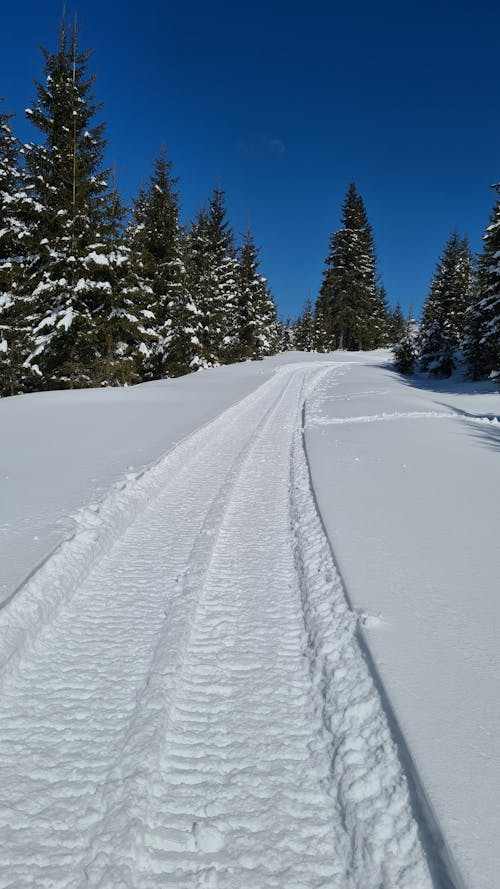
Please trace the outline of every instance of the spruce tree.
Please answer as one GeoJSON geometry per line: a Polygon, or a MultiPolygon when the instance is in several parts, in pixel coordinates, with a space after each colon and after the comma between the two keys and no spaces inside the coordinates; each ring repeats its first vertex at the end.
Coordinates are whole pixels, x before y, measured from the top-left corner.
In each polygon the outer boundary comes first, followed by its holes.
{"type": "Polygon", "coordinates": [[[179,201],[176,187],[177,181],[172,175],[172,162],[167,160],[163,150],[155,161],[149,183],[142,188],[134,205],[134,217],[128,238],[133,281],[132,288],[144,329],[144,347],[143,374],[148,379],[158,379],[165,376],[177,376],[200,366],[198,336],[200,324],[200,314],[188,287],[183,253],[184,248],[179,219],[179,201]]]}
{"type": "Polygon", "coordinates": [[[12,115],[0,113],[0,395],[11,395],[21,391],[26,383],[27,372],[22,366],[27,354],[26,339],[23,322],[25,311],[24,303],[20,294],[28,236],[27,222],[33,205],[22,186],[22,173],[20,167],[20,148],[11,128],[12,115]]]}
{"type": "Polygon", "coordinates": [[[379,318],[381,304],[380,293],[377,289],[376,262],[373,236],[362,197],[357,192],[355,184],[351,183],[342,207],[342,227],[332,234],[317,305],[318,325],[322,331],[328,348],[356,350],[372,348],[381,334],[379,318]]]}
{"type": "Polygon", "coordinates": [[[209,204],[207,233],[210,280],[210,297],[206,310],[210,317],[211,340],[208,344],[210,354],[223,363],[229,363],[238,349],[239,332],[238,327],[238,265],[235,248],[233,231],[227,219],[224,193],[218,186],[214,191],[209,204]]]}
{"type": "MultiPolygon", "coordinates": [[[[500,196],[494,205],[489,224],[483,238],[484,246],[479,261],[476,290],[467,315],[464,348],[469,376],[476,379],[490,375],[496,381],[500,374],[500,196]]],[[[500,195],[500,184],[493,186],[500,195]]]]}
{"type": "Polygon", "coordinates": [[[207,211],[205,207],[198,213],[188,234],[188,265],[187,272],[190,291],[201,313],[201,342],[203,359],[209,367],[235,360],[239,349],[238,308],[238,267],[233,234],[226,213],[224,194],[220,188],[215,188],[207,211]]]}
{"type": "Polygon", "coordinates": [[[390,344],[391,338],[391,330],[390,313],[387,298],[387,292],[383,284],[377,286],[373,296],[369,324],[370,324],[372,340],[371,341],[371,348],[381,348],[390,344]]]}
{"type": "Polygon", "coordinates": [[[400,373],[406,375],[413,375],[418,357],[418,349],[417,345],[418,333],[417,326],[410,310],[408,317],[404,326],[404,331],[401,340],[393,346],[394,362],[396,370],[400,373]]]}
{"type": "Polygon", "coordinates": [[[279,346],[280,335],[275,306],[268,288],[266,279],[260,274],[258,251],[249,229],[238,252],[239,263],[237,283],[238,287],[237,321],[238,327],[238,344],[235,360],[250,358],[259,358],[275,353],[279,346]]]}
{"type": "Polygon", "coordinates": [[[93,384],[106,385],[119,385],[139,382],[142,377],[142,358],[145,347],[149,340],[141,312],[142,298],[131,285],[130,253],[124,243],[124,220],[125,210],[115,184],[105,197],[107,205],[105,214],[106,224],[100,233],[100,238],[84,261],[87,274],[78,281],[78,291],[85,294],[86,299],[92,298],[99,307],[93,320],[94,326],[95,353],[92,368],[93,384]]]}
{"type": "Polygon", "coordinates": [[[305,302],[303,311],[296,320],[294,327],[295,331],[294,342],[294,348],[303,351],[315,351],[315,318],[311,299],[308,297],[305,302]]]}
{"type": "Polygon", "coordinates": [[[390,344],[392,345],[401,341],[405,333],[405,319],[399,301],[398,301],[393,311],[389,315],[389,326],[390,344]]]}
{"type": "Polygon", "coordinates": [[[103,353],[109,351],[108,345],[102,342],[103,326],[96,322],[102,311],[103,300],[112,298],[105,262],[97,259],[109,224],[108,173],[102,169],[105,146],[104,124],[92,125],[99,106],[95,104],[93,93],[94,77],[87,74],[91,52],[79,52],[76,26],[71,32],[64,22],[60,30],[58,49],[54,54],[42,49],[45,61],[45,82],[37,84],[37,101],[33,110],[27,109],[27,115],[43,138],[42,144],[31,143],[25,147],[25,162],[31,189],[39,208],[33,233],[33,248],[24,282],[25,296],[33,302],[30,318],[34,347],[28,361],[46,387],[90,385],[100,379],[103,353]]]}
{"type": "Polygon", "coordinates": [[[281,322],[281,334],[280,351],[284,352],[293,350],[295,347],[295,327],[289,315],[285,320],[281,322]]]}
{"type": "Polygon", "coordinates": [[[456,366],[456,352],[463,344],[466,313],[470,304],[471,298],[473,259],[467,239],[453,233],[450,237],[438,262],[424,306],[419,338],[420,342],[420,358],[422,370],[430,372],[432,376],[449,377],[456,366]]]}

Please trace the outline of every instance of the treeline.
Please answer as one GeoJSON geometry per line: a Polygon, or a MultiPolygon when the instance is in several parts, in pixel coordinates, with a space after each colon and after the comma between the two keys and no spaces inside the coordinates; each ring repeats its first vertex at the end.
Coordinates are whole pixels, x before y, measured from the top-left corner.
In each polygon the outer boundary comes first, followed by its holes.
{"type": "MultiPolygon", "coordinates": [[[[389,307],[385,291],[377,273],[373,234],[362,198],[351,183],[342,207],[341,227],[331,235],[321,288],[315,304],[309,298],[296,321],[286,323],[284,333],[285,347],[324,352],[334,349],[365,350],[394,345],[396,367],[401,373],[412,374],[417,368],[436,377],[449,377],[459,366],[470,379],[489,378],[500,381],[500,199],[496,201],[483,239],[484,248],[477,260],[472,254],[467,238],[452,233],[438,261],[419,324],[411,315],[405,320],[399,302],[393,310],[389,307]]],[[[500,196],[500,184],[495,187],[500,196]]]]}
{"type": "MultiPolygon", "coordinates": [[[[419,325],[410,316],[406,322],[404,335],[394,348],[396,368],[403,374],[412,374],[417,368],[434,377],[448,378],[457,367],[463,367],[468,377],[473,380],[488,378],[500,383],[500,199],[495,203],[490,221],[483,238],[483,252],[475,259],[466,238],[454,233],[450,237],[437,263],[419,325]]],[[[500,184],[495,187],[500,196],[500,184]]]]}
{"type": "Polygon", "coordinates": [[[208,204],[188,227],[181,226],[177,182],[164,152],[157,158],[149,179],[127,212],[109,170],[102,168],[106,143],[104,125],[93,122],[100,108],[93,96],[94,77],[88,73],[90,53],[79,51],[77,31],[62,24],[56,53],[44,51],[44,81],[37,83],[36,105],[25,112],[39,134],[39,140],[22,146],[12,131],[12,115],[0,112],[0,394],[7,395],[43,389],[127,384],[181,374],[200,368],[272,354],[281,347],[281,330],[269,288],[259,269],[258,251],[249,230],[238,248],[228,219],[222,189],[216,188],[208,204]]]}
{"type": "Polygon", "coordinates": [[[295,322],[287,322],[285,326],[286,343],[294,348],[323,352],[339,349],[352,350],[369,350],[386,346],[398,341],[404,331],[404,320],[399,303],[394,310],[389,307],[386,292],[377,271],[373,230],[368,220],[363,198],[358,194],[355,184],[351,182],[342,207],[341,227],[330,236],[328,253],[325,262],[322,285],[314,306],[311,300],[307,300],[303,311],[295,322]]]}

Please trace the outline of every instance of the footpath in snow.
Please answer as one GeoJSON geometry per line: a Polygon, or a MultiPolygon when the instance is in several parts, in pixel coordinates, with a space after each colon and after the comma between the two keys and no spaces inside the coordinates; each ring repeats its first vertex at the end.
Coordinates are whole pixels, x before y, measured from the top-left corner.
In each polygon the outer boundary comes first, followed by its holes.
{"type": "MultiPolygon", "coordinates": [[[[12,652],[1,673],[0,818],[0,886],[16,887],[194,887],[307,889],[338,886],[348,889],[425,889],[437,885],[434,850],[411,795],[382,703],[356,637],[357,621],[347,604],[312,497],[302,438],[303,402],[325,368],[304,365],[282,370],[250,396],[179,445],[153,469],[156,491],[143,490],[148,504],[83,580],[40,608],[34,624],[38,574],[0,613],[0,639],[12,652]]],[[[54,556],[53,577],[56,582],[71,540],[54,556]]],[[[90,553],[100,528],[87,542],[90,553]]]]}

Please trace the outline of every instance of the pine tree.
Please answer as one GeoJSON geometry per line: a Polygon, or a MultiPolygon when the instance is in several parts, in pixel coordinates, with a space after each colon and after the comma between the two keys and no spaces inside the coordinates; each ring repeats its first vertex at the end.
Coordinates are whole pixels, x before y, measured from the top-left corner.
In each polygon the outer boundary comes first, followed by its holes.
{"type": "Polygon", "coordinates": [[[390,344],[395,344],[401,341],[405,333],[405,319],[399,301],[398,301],[394,309],[389,316],[389,328],[390,344]]]}
{"type": "Polygon", "coordinates": [[[285,320],[281,322],[281,334],[280,351],[285,352],[295,349],[295,327],[289,315],[285,320]]]}
{"type": "Polygon", "coordinates": [[[388,305],[386,288],[382,285],[378,285],[372,300],[370,324],[372,335],[371,349],[381,348],[389,345],[391,338],[391,328],[390,313],[388,305]]]}
{"type": "Polygon", "coordinates": [[[352,182],[342,206],[342,227],[332,234],[317,306],[318,325],[321,330],[328,348],[356,350],[372,348],[380,335],[380,321],[375,321],[380,312],[380,292],[377,287],[375,250],[371,226],[368,221],[364,203],[352,182]]]}
{"type": "Polygon", "coordinates": [[[418,350],[417,345],[418,333],[417,326],[410,310],[409,314],[404,327],[404,332],[400,341],[393,347],[394,363],[396,369],[400,374],[409,375],[413,374],[418,357],[418,350]]]}
{"type": "Polygon", "coordinates": [[[108,172],[102,170],[105,143],[103,123],[93,126],[92,122],[100,106],[94,104],[93,89],[94,77],[86,75],[91,52],[79,53],[76,27],[70,32],[64,22],[60,28],[59,45],[55,54],[42,49],[45,61],[45,83],[37,83],[37,102],[34,109],[27,109],[28,118],[43,136],[43,145],[31,143],[25,147],[25,162],[32,193],[40,209],[33,232],[33,249],[24,282],[25,297],[33,303],[30,315],[34,347],[27,363],[40,374],[41,381],[47,387],[89,385],[99,379],[103,352],[110,349],[98,339],[104,328],[95,322],[100,316],[104,299],[110,299],[110,283],[103,271],[105,263],[97,259],[109,223],[108,172]]]}
{"type": "Polygon", "coordinates": [[[234,360],[239,349],[238,308],[238,262],[236,256],[233,233],[226,215],[224,192],[219,188],[215,188],[207,210],[203,208],[195,219],[188,234],[188,265],[187,272],[190,291],[202,315],[201,340],[203,359],[209,367],[234,360]]]}
{"type": "Polygon", "coordinates": [[[259,358],[275,353],[279,347],[280,335],[275,306],[268,288],[266,279],[260,274],[258,251],[249,229],[239,250],[237,322],[238,326],[238,345],[235,360],[241,360],[247,358],[259,358]]]}
{"type": "Polygon", "coordinates": [[[93,299],[99,307],[94,319],[94,336],[96,347],[92,368],[93,383],[101,385],[119,385],[135,383],[141,380],[142,358],[146,345],[149,341],[140,310],[142,305],[141,297],[131,285],[130,253],[124,242],[124,222],[125,210],[115,184],[106,196],[106,225],[102,228],[99,241],[92,245],[92,252],[85,258],[86,277],[80,279],[77,286],[80,294],[84,293],[86,299],[93,299]]]}
{"type": "Polygon", "coordinates": [[[218,186],[214,191],[209,204],[208,223],[207,227],[210,277],[210,302],[207,308],[210,319],[211,341],[208,345],[210,353],[220,362],[229,363],[238,347],[238,264],[235,249],[233,232],[227,219],[224,193],[218,186]]]}
{"type": "MultiPolygon", "coordinates": [[[[464,348],[469,376],[476,379],[490,375],[496,381],[500,375],[500,197],[495,203],[488,227],[483,238],[484,246],[479,262],[476,290],[467,315],[464,348]]],[[[500,196],[500,184],[493,186],[500,196]]]]}
{"type": "Polygon", "coordinates": [[[177,181],[172,175],[172,162],[167,160],[163,150],[155,161],[150,179],[146,187],[142,188],[134,205],[134,218],[128,237],[134,283],[131,288],[139,308],[139,315],[144,326],[144,376],[150,379],[158,379],[164,376],[177,376],[201,365],[199,341],[200,313],[189,291],[183,254],[184,246],[179,220],[179,201],[176,189],[177,181]]]}
{"type": "Polygon", "coordinates": [[[420,358],[422,370],[430,372],[432,376],[449,377],[456,366],[456,351],[463,343],[466,313],[471,301],[471,294],[473,259],[467,239],[452,233],[438,262],[423,311],[420,333],[420,358]]]}
{"type": "Polygon", "coordinates": [[[18,288],[22,278],[28,231],[26,225],[27,209],[31,209],[31,201],[22,188],[22,173],[20,167],[19,146],[11,128],[12,115],[0,113],[0,395],[11,395],[21,391],[26,381],[26,373],[22,365],[27,352],[23,327],[24,305],[18,288]]]}
{"type": "Polygon", "coordinates": [[[294,340],[294,348],[303,351],[315,351],[315,318],[311,299],[308,297],[305,302],[303,311],[296,320],[294,327],[295,331],[294,340]]]}

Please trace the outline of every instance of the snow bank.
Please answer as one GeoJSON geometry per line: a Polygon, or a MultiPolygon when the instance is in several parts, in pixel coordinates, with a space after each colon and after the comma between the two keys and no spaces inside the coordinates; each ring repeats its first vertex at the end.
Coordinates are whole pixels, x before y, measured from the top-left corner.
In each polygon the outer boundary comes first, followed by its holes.
{"type": "Polygon", "coordinates": [[[465,384],[454,381],[433,385],[422,379],[406,381],[381,362],[379,366],[351,365],[326,380],[307,405],[305,437],[318,504],[354,609],[359,613],[363,634],[405,737],[411,757],[444,836],[450,857],[457,862],[463,883],[470,889],[496,886],[500,814],[497,803],[500,792],[500,713],[498,707],[500,612],[497,587],[500,568],[498,489],[500,478],[500,398],[490,384],[465,384]]]}

